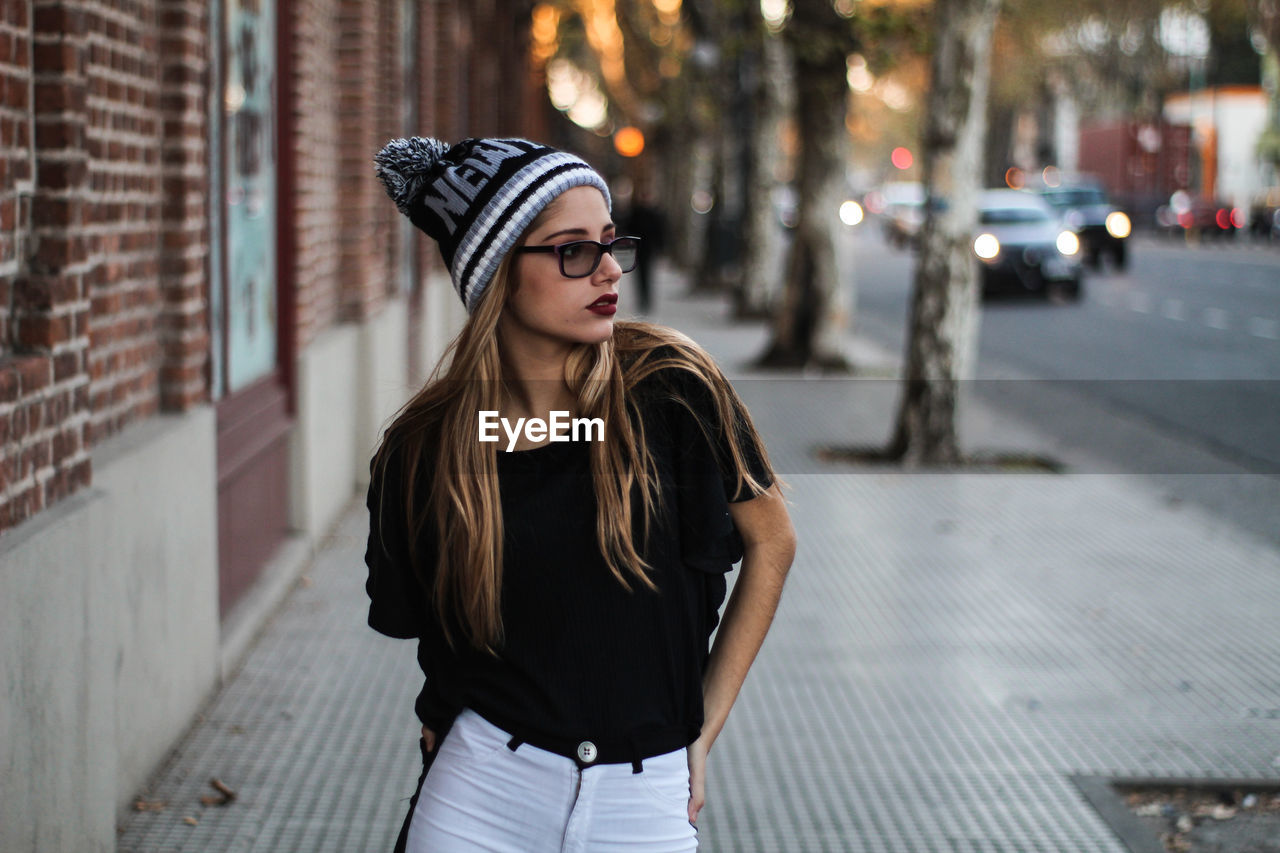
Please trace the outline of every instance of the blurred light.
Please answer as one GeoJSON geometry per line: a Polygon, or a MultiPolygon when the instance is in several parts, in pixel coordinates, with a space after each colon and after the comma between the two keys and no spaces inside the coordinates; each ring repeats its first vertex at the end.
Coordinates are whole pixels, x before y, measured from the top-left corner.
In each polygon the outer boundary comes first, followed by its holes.
{"type": "Polygon", "coordinates": [[[1010,167],[1005,174],[1005,181],[1007,186],[1012,189],[1020,189],[1024,187],[1025,183],[1025,179],[1023,171],[1017,167],[1010,167]]]}
{"type": "Polygon", "coordinates": [[[846,200],[840,207],[839,214],[841,221],[848,226],[855,226],[862,222],[864,215],[863,209],[856,201],[850,200],[846,200]]]}
{"type": "Polygon", "coordinates": [[[1230,213],[1225,209],[1218,209],[1215,215],[1215,222],[1219,229],[1226,230],[1230,227],[1231,223],[1230,213]]]}
{"type": "Polygon", "coordinates": [[[682,5],[682,0],[652,0],[653,6],[663,23],[669,26],[672,26],[678,23],[682,5]]]}
{"type": "Polygon", "coordinates": [[[898,147],[892,150],[890,159],[895,168],[902,170],[909,169],[913,163],[913,156],[909,149],[902,147],[898,147]]]}
{"type": "Polygon", "coordinates": [[[645,139],[642,131],[632,125],[619,129],[614,136],[614,146],[616,151],[624,157],[635,157],[642,153],[645,147],[645,139]]]}
{"type": "Polygon", "coordinates": [[[1059,169],[1054,166],[1046,166],[1042,172],[1042,180],[1047,187],[1055,188],[1061,186],[1061,178],[1059,169]]]}
{"type": "Polygon", "coordinates": [[[1080,243],[1078,238],[1074,232],[1070,231],[1063,231],[1058,236],[1056,242],[1058,250],[1061,254],[1069,256],[1074,255],[1080,250],[1080,243]]]}
{"type": "Polygon", "coordinates": [[[531,54],[536,63],[544,63],[554,57],[558,49],[558,29],[560,17],[560,10],[549,3],[538,3],[531,12],[531,33],[532,41],[531,54]]]}
{"type": "Polygon", "coordinates": [[[1122,239],[1126,238],[1130,235],[1132,226],[1129,217],[1121,211],[1114,211],[1107,216],[1105,222],[1105,226],[1108,233],[1112,236],[1118,239],[1122,239]]]}
{"type": "Polygon", "coordinates": [[[846,77],[849,88],[853,91],[860,93],[865,93],[871,90],[876,80],[869,72],[865,58],[859,54],[851,54],[847,59],[847,70],[846,77]]]}
{"type": "Polygon", "coordinates": [[[246,93],[242,85],[238,83],[231,83],[226,88],[224,98],[225,111],[232,114],[236,113],[242,108],[246,98],[246,93]]]}
{"type": "Polygon", "coordinates": [[[1233,208],[1231,212],[1230,219],[1231,223],[1235,228],[1240,229],[1244,227],[1246,223],[1245,215],[1241,208],[1233,208]]]}
{"type": "Polygon", "coordinates": [[[1195,219],[1189,211],[1184,211],[1177,214],[1177,221],[1179,225],[1185,229],[1190,229],[1195,219]]]}
{"type": "Polygon", "coordinates": [[[883,193],[878,190],[873,190],[865,196],[864,200],[867,211],[874,215],[879,215],[885,210],[885,202],[883,193]]]}
{"type": "Polygon", "coordinates": [[[974,242],[973,247],[975,254],[980,258],[984,260],[991,260],[997,257],[999,253],[1000,247],[998,239],[993,235],[989,233],[984,233],[977,237],[974,242]]]}
{"type": "Polygon", "coordinates": [[[702,214],[708,213],[714,207],[714,195],[710,192],[706,190],[697,190],[692,193],[690,201],[691,206],[695,213],[702,214]]]}
{"type": "Polygon", "coordinates": [[[846,19],[852,18],[855,12],[855,0],[834,0],[833,7],[837,14],[846,19]]]}
{"type": "Polygon", "coordinates": [[[789,13],[789,5],[788,0],[760,0],[760,10],[767,27],[772,31],[776,32],[782,29],[789,13]]]}
{"type": "Polygon", "coordinates": [[[671,28],[661,24],[650,27],[649,32],[649,38],[652,44],[656,46],[663,47],[669,45],[672,40],[672,32],[671,28]]]}
{"type": "Polygon", "coordinates": [[[600,90],[593,76],[578,68],[567,59],[557,58],[548,63],[546,73],[548,95],[555,109],[563,111],[570,119],[583,128],[597,130],[606,123],[608,110],[608,101],[600,90]]]}
{"type": "Polygon", "coordinates": [[[1170,207],[1174,213],[1180,217],[1191,210],[1191,199],[1188,193],[1183,190],[1178,190],[1173,193],[1170,198],[1170,207]]]}
{"type": "Polygon", "coordinates": [[[873,88],[874,94],[882,100],[889,108],[898,112],[904,112],[910,110],[914,104],[912,92],[905,86],[887,78],[880,78],[873,88]]]}

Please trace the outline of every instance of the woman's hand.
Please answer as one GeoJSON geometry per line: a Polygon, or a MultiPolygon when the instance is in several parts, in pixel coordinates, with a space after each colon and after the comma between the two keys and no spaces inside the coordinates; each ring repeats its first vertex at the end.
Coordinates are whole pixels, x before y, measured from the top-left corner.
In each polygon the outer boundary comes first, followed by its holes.
{"type": "Polygon", "coordinates": [[[436,745],[436,734],[426,726],[424,725],[421,730],[422,739],[425,743],[428,752],[434,752],[436,745]]]}
{"type": "Polygon", "coordinates": [[[706,744],[701,737],[687,747],[687,755],[690,774],[690,790],[691,794],[688,806],[688,814],[690,822],[695,825],[699,813],[705,804],[705,772],[708,749],[706,744]]]}

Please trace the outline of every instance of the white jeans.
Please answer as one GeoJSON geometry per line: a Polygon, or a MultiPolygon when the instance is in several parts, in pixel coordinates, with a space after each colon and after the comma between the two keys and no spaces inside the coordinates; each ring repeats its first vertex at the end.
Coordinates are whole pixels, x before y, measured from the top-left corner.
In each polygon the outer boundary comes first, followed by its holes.
{"type": "Polygon", "coordinates": [[[580,770],[573,760],[524,743],[513,752],[507,745],[512,736],[468,708],[460,714],[440,745],[421,788],[407,837],[407,853],[605,853],[624,850],[628,853],[691,853],[697,849],[696,828],[688,821],[689,773],[685,748],[643,760],[643,772],[634,774],[632,764],[601,764],[580,770]]]}

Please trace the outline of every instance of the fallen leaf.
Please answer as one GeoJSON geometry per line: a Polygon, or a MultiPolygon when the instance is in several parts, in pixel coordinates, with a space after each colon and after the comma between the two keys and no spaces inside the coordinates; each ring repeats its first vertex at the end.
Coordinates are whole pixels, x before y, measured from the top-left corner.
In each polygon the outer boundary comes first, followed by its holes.
{"type": "Polygon", "coordinates": [[[214,778],[210,780],[210,784],[218,793],[218,795],[205,795],[200,798],[200,802],[206,806],[224,806],[234,802],[237,796],[236,792],[218,778],[214,778]]]}
{"type": "Polygon", "coordinates": [[[189,825],[194,826],[198,825],[198,820],[192,816],[188,816],[183,818],[183,822],[189,825]]]}

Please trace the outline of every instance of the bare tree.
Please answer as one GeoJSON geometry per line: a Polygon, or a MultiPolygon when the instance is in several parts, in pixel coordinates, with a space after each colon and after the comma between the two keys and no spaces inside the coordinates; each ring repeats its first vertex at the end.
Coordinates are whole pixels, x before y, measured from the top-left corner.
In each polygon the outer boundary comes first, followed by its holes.
{"type": "Polygon", "coordinates": [[[753,106],[752,143],[749,150],[745,232],[742,263],[742,281],[738,290],[735,311],[742,318],[764,315],[776,299],[780,290],[783,240],[773,206],[773,197],[780,165],[783,122],[793,113],[795,97],[789,52],[781,37],[767,31],[761,24],[758,28],[756,64],[753,70],[753,106]]]}
{"type": "Polygon", "coordinates": [[[913,288],[904,393],[888,455],[909,464],[954,464],[960,461],[955,418],[961,380],[972,377],[977,348],[979,291],[975,261],[970,246],[975,221],[984,147],[991,39],[1000,0],[936,0],[934,7],[934,35],[931,76],[923,138],[923,169],[927,195],[926,212],[913,288]]]}
{"type": "Polygon", "coordinates": [[[838,255],[849,253],[848,241],[841,238],[838,208],[843,200],[848,141],[845,119],[847,110],[847,57],[857,46],[852,24],[836,12],[830,0],[794,0],[792,17],[783,32],[794,58],[797,105],[796,127],[800,142],[797,195],[797,221],[787,259],[784,292],[774,323],[772,341],[757,363],[767,367],[815,366],[832,369],[849,369],[841,342],[847,326],[852,284],[840,278],[851,275],[851,263],[840,264],[838,255]]]}

